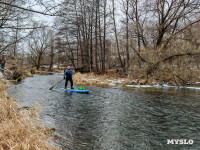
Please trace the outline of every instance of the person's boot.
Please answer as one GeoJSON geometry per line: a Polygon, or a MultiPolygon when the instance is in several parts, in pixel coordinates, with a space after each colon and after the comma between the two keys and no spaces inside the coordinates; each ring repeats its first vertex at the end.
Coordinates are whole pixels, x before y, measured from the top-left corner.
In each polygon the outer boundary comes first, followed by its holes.
{"type": "Polygon", "coordinates": [[[67,89],[67,87],[65,85],[65,89],[67,89]]]}
{"type": "Polygon", "coordinates": [[[71,89],[74,89],[72,85],[71,89]]]}

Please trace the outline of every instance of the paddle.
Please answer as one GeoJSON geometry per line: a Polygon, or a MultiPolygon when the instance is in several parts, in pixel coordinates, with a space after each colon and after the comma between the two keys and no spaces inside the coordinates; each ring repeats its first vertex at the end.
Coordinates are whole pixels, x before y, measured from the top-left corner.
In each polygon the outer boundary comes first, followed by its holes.
{"type": "Polygon", "coordinates": [[[66,79],[63,79],[57,83],[48,90],[52,90],[55,85],[56,87],[56,85],[66,79]]]}

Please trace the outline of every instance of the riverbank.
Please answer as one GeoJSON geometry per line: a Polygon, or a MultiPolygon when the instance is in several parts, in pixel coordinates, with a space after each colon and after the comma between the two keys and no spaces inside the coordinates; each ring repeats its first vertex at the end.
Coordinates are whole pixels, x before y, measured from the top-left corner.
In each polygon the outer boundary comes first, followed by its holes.
{"type": "Polygon", "coordinates": [[[113,74],[114,75],[105,75],[107,74],[102,75],[98,75],[93,73],[83,74],[79,73],[75,73],[74,77],[73,78],[74,83],[78,85],[91,85],[104,86],[108,86],[125,85],[131,83],[136,82],[135,80],[131,80],[128,78],[122,78],[118,76],[113,74]]]}
{"type": "Polygon", "coordinates": [[[75,84],[80,85],[88,85],[107,86],[120,86],[132,88],[171,88],[179,88],[196,89],[200,89],[200,82],[193,82],[192,84],[188,83],[187,85],[178,85],[172,82],[167,83],[161,82],[154,80],[149,80],[148,84],[145,84],[145,80],[143,79],[134,79],[130,77],[123,78],[115,74],[111,75],[105,75],[107,74],[102,75],[98,75],[93,73],[84,74],[78,73],[76,73],[73,79],[75,84]]]}
{"type": "Polygon", "coordinates": [[[15,82],[20,81],[28,77],[32,77],[34,75],[32,74],[37,74],[46,75],[50,72],[57,72],[58,73],[63,72],[63,69],[54,68],[50,71],[48,67],[41,66],[40,69],[37,70],[35,66],[34,68],[31,64],[26,63],[26,62],[21,60],[21,59],[16,58],[14,59],[8,58],[7,61],[5,68],[6,69],[0,69],[0,72],[2,72],[5,78],[8,80],[15,82]]]}
{"type": "Polygon", "coordinates": [[[51,131],[42,124],[40,122],[37,113],[37,107],[28,110],[20,107],[18,103],[15,99],[8,96],[7,89],[7,83],[3,81],[0,78],[0,127],[1,125],[0,132],[0,149],[16,149],[47,150],[54,150],[59,149],[59,148],[53,145],[50,141],[51,135],[51,131]]]}

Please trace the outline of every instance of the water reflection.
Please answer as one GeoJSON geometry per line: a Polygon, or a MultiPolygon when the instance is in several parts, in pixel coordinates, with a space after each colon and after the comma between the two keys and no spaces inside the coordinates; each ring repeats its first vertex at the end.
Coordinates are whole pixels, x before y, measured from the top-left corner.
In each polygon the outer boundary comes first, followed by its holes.
{"type": "MultiPolygon", "coordinates": [[[[138,150],[165,149],[198,149],[200,145],[200,133],[199,129],[200,123],[200,112],[199,108],[200,104],[199,92],[194,90],[175,89],[147,89],[132,89],[114,88],[86,87],[91,91],[90,95],[65,92],[55,89],[52,92],[47,89],[63,77],[62,75],[43,76],[39,75],[36,75],[32,78],[28,78],[17,85],[12,85],[10,88],[10,94],[20,99],[21,105],[29,106],[38,100],[41,100],[41,104],[43,111],[40,118],[45,121],[46,125],[51,126],[56,126],[56,134],[60,137],[57,141],[63,149],[77,149],[86,150],[90,149],[113,150],[130,150],[134,149],[138,150]],[[194,145],[167,145],[167,139],[181,139],[179,138],[190,139],[194,139],[194,145]]],[[[63,86],[63,83],[57,86],[63,86]]]]}

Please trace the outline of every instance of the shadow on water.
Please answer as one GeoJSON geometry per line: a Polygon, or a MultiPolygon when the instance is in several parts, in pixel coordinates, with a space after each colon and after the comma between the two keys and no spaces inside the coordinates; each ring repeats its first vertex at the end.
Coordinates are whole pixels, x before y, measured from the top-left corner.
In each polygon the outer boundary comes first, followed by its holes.
{"type": "MultiPolygon", "coordinates": [[[[190,90],[158,89],[149,90],[141,89],[136,89],[110,88],[93,87],[89,86],[85,89],[91,90],[90,94],[81,94],[64,92],[55,88],[51,91],[48,89],[58,81],[62,79],[62,75],[55,74],[53,75],[35,75],[31,78],[28,78],[16,85],[12,84],[9,89],[10,95],[17,98],[22,106],[30,106],[39,100],[43,111],[40,116],[40,117],[48,127],[56,126],[56,130],[55,134],[59,137],[56,141],[63,149],[77,149],[86,150],[90,149],[107,150],[134,150],[189,149],[197,150],[200,146],[200,93],[199,91],[190,90]],[[194,139],[194,145],[167,145],[167,139],[194,139]]],[[[64,86],[64,81],[57,86],[64,86]]]]}

